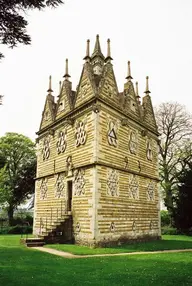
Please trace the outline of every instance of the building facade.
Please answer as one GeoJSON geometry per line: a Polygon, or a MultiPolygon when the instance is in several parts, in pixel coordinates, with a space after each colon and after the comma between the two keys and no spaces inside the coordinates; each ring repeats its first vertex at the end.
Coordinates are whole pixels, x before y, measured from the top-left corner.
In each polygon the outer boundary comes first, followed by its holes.
{"type": "Polygon", "coordinates": [[[91,56],[89,50],[89,39],[87,43],[85,61],[78,86],[74,92],[68,71],[68,60],[66,60],[66,70],[57,101],[55,102],[52,92],[50,79],[49,86],[37,140],[37,169],[35,199],[34,234],[49,240],[70,241],[80,244],[104,246],[134,240],[160,239],[160,216],[158,188],[158,134],[148,84],[148,76],[146,80],[146,90],[141,104],[138,89],[138,84],[134,87],[131,74],[130,63],[128,61],[128,72],[123,92],[119,92],[114,74],[110,49],[110,41],[107,42],[107,58],[102,53],[98,34],[97,36],[94,50],[91,56]]]}

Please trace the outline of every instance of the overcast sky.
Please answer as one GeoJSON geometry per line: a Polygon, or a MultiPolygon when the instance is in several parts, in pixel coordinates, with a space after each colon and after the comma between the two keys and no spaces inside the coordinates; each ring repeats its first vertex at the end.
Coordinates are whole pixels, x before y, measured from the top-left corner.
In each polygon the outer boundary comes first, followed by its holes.
{"type": "Polygon", "coordinates": [[[34,132],[38,131],[48,87],[48,76],[52,74],[54,95],[58,96],[59,82],[64,74],[65,58],[69,58],[69,70],[74,90],[77,86],[81,73],[86,47],[86,40],[91,39],[90,47],[92,52],[95,41],[96,34],[99,34],[102,51],[106,56],[107,41],[110,37],[114,69],[119,90],[122,91],[127,71],[127,60],[131,61],[132,78],[134,82],[138,80],[141,97],[145,88],[145,78],[148,74],[153,105],[168,101],[176,101],[187,106],[188,111],[192,113],[192,34],[191,30],[192,24],[192,0],[118,0],[66,0],[64,5],[56,9],[47,9],[43,12],[36,11],[28,12],[27,17],[29,23],[28,32],[32,38],[32,46],[20,46],[12,50],[0,45],[0,49],[6,57],[0,62],[0,94],[4,94],[3,104],[0,108],[0,137],[6,132],[17,132],[28,136],[33,140],[36,136],[34,132]]]}

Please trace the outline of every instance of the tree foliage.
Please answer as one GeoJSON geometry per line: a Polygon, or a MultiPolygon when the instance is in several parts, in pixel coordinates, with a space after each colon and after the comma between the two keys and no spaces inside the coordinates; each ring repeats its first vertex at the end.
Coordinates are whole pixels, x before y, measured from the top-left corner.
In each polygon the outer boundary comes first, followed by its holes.
{"type": "MultiPolygon", "coordinates": [[[[30,36],[27,34],[26,30],[28,23],[25,17],[26,15],[26,11],[36,9],[42,10],[47,6],[53,7],[57,7],[64,2],[61,0],[0,0],[0,43],[8,46],[12,48],[16,46],[19,42],[26,45],[30,44],[31,40],[30,36]]],[[[3,56],[0,52],[0,58],[3,56]]]]}
{"type": "Polygon", "coordinates": [[[192,130],[192,118],[190,114],[186,112],[185,107],[177,103],[172,103],[168,102],[166,103],[162,103],[156,110],[156,117],[158,128],[160,135],[160,139],[159,146],[160,154],[159,165],[160,169],[161,185],[164,192],[164,196],[165,204],[169,212],[172,213],[173,209],[173,204],[174,196],[177,191],[178,178],[185,168],[188,163],[192,158],[192,146],[191,142],[192,130]]]}
{"type": "Polygon", "coordinates": [[[12,223],[13,217],[13,213],[16,208],[33,194],[35,185],[34,181],[36,166],[36,162],[35,147],[33,142],[28,138],[20,134],[14,133],[7,133],[6,135],[0,138],[0,158],[3,158],[4,166],[0,170],[0,203],[6,207],[8,214],[10,224],[12,223]]]}
{"type": "Polygon", "coordinates": [[[191,229],[192,232],[192,209],[191,211],[192,203],[192,165],[190,169],[185,169],[179,179],[179,183],[178,194],[176,198],[175,197],[174,215],[174,219],[175,225],[180,231],[188,233],[191,229]]]}

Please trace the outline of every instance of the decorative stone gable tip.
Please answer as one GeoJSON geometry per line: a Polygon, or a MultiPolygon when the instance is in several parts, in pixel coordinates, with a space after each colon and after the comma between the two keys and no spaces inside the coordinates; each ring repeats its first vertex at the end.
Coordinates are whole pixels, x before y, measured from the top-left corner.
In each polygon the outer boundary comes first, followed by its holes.
{"type": "Polygon", "coordinates": [[[62,76],[66,79],[64,80],[68,80],[70,77],[70,76],[68,72],[68,59],[66,59],[65,72],[64,76],[62,76]]]}
{"type": "Polygon", "coordinates": [[[50,74],[49,79],[49,86],[47,92],[51,94],[53,92],[52,87],[52,78],[50,74]]]}
{"type": "Polygon", "coordinates": [[[128,61],[128,68],[127,75],[126,79],[129,81],[131,81],[131,79],[133,79],[131,75],[131,72],[130,61],[128,61]]]}

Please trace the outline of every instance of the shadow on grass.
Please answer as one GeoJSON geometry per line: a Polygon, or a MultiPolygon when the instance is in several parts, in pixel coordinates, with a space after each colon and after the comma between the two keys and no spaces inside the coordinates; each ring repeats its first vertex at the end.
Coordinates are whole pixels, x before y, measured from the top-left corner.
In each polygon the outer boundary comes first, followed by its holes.
{"type": "Polygon", "coordinates": [[[183,285],[192,285],[192,279],[191,275],[192,267],[192,253],[184,253],[158,254],[138,256],[104,257],[77,259],[67,259],[29,249],[20,247],[16,248],[0,248],[0,285],[13,286],[29,286],[36,285],[40,286],[69,285],[99,285],[103,286],[130,285],[158,285],[156,286],[164,285],[168,286],[183,285]]]}

